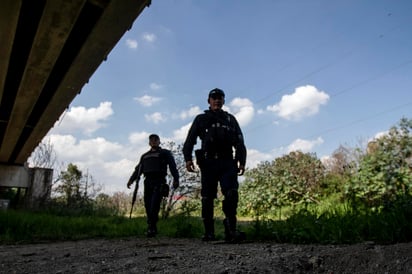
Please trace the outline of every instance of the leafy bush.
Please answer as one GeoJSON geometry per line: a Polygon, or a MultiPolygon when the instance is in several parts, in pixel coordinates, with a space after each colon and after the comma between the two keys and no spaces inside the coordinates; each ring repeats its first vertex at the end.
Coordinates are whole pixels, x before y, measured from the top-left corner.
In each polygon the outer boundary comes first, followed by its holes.
{"type": "Polygon", "coordinates": [[[410,133],[412,126],[412,120],[408,120],[404,118],[400,120],[399,127],[391,127],[389,133],[369,143],[368,151],[361,160],[358,173],[351,177],[351,182],[347,185],[346,194],[354,203],[360,203],[370,207],[379,207],[395,201],[400,197],[411,194],[412,186],[412,137],[410,133]]]}
{"type": "Polygon", "coordinates": [[[276,159],[272,163],[266,162],[260,164],[255,168],[247,172],[245,181],[240,188],[240,193],[243,200],[240,205],[240,212],[244,214],[256,217],[270,214],[272,212],[285,206],[296,206],[302,204],[307,205],[313,203],[319,203],[321,186],[324,176],[324,166],[314,154],[304,153],[297,151],[276,159]]]}

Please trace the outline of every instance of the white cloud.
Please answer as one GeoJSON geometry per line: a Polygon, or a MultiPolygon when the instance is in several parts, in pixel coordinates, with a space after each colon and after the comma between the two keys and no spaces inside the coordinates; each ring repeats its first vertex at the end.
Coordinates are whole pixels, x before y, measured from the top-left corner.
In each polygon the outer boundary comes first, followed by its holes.
{"type": "Polygon", "coordinates": [[[137,49],[138,47],[138,42],[136,40],[132,39],[126,39],[126,46],[131,49],[137,49]]]}
{"type": "Polygon", "coordinates": [[[279,103],[271,106],[267,106],[267,110],[274,112],[281,117],[285,119],[292,120],[299,120],[307,116],[311,116],[319,112],[320,105],[325,105],[329,99],[329,95],[322,91],[319,91],[316,87],[309,85],[296,88],[294,93],[289,95],[284,95],[279,103]]]}
{"type": "MultiPolygon", "coordinates": [[[[73,149],[75,146],[77,141],[75,137],[71,135],[64,135],[52,134],[47,137],[50,139],[50,143],[53,144],[53,148],[55,151],[57,156],[62,156],[70,162],[74,159],[79,155],[78,151],[73,149]]],[[[79,153],[82,154],[84,153],[79,153]]]]}
{"type": "Polygon", "coordinates": [[[320,160],[324,166],[325,166],[327,170],[335,164],[336,160],[336,158],[329,156],[331,155],[325,155],[327,156],[322,156],[320,159],[320,160]]]}
{"type": "Polygon", "coordinates": [[[163,115],[163,114],[159,112],[154,112],[156,113],[149,114],[145,114],[145,119],[150,122],[157,124],[161,122],[165,122],[167,120],[163,115]]]}
{"type": "Polygon", "coordinates": [[[114,179],[114,180],[119,182],[120,183],[113,186],[110,186],[114,188],[114,189],[118,189],[118,191],[126,191],[126,184],[128,179],[131,175],[133,171],[139,160],[136,156],[136,159],[134,160],[125,159],[121,159],[117,161],[106,162],[102,164],[101,168],[103,169],[106,174],[105,176],[107,176],[114,179]]]}
{"type": "Polygon", "coordinates": [[[234,98],[229,104],[230,110],[232,110],[241,127],[246,125],[250,123],[254,116],[255,111],[254,110],[253,104],[249,99],[245,98],[234,98]]]}
{"type": "Polygon", "coordinates": [[[374,137],[370,140],[369,141],[375,140],[383,137],[389,135],[389,131],[384,131],[376,133],[374,137]]]}
{"type": "MultiPolygon", "coordinates": [[[[131,191],[126,188],[126,183],[141,155],[149,149],[148,140],[149,133],[145,131],[140,132],[134,132],[129,135],[128,144],[120,144],[109,141],[103,138],[96,138],[81,140],[76,140],[76,138],[70,135],[60,135],[54,134],[49,136],[60,161],[67,163],[74,163],[84,172],[88,172],[94,179],[96,183],[104,185],[103,191],[110,194],[118,191],[122,191],[126,192],[131,191]]],[[[280,153],[275,151],[264,153],[254,149],[248,149],[247,168],[253,168],[263,161],[271,161],[280,153]]],[[[298,149],[306,151],[316,145],[323,143],[323,139],[319,138],[315,140],[309,141],[297,139],[288,149],[298,149]]],[[[192,123],[189,123],[174,131],[172,137],[162,137],[162,141],[172,140],[177,143],[183,142],[192,123]]]]}
{"type": "Polygon", "coordinates": [[[102,121],[106,120],[114,113],[112,107],[112,102],[103,102],[96,108],[90,108],[88,109],[82,106],[78,107],[71,107],[70,110],[65,113],[61,116],[60,120],[55,123],[55,127],[52,129],[52,133],[58,133],[62,134],[77,131],[79,131],[88,136],[105,125],[102,121]]]}
{"type": "Polygon", "coordinates": [[[247,163],[246,165],[249,169],[257,167],[257,165],[261,162],[267,161],[271,161],[275,159],[275,156],[269,153],[263,153],[257,150],[253,149],[248,149],[247,152],[247,163]]]}
{"type": "Polygon", "coordinates": [[[122,145],[116,143],[112,143],[108,141],[101,137],[77,141],[75,137],[71,135],[64,135],[52,134],[48,136],[48,137],[53,145],[53,149],[54,149],[57,155],[61,155],[65,157],[66,161],[80,161],[84,162],[91,161],[98,159],[102,161],[111,159],[116,154],[120,155],[122,153],[123,149],[122,145]]]}
{"type": "Polygon", "coordinates": [[[188,132],[191,126],[192,122],[189,123],[183,126],[179,129],[173,131],[173,139],[177,142],[184,142],[186,138],[188,132]]]}
{"type": "Polygon", "coordinates": [[[97,138],[78,140],[73,135],[66,135],[50,134],[44,138],[49,138],[57,157],[57,161],[64,164],[64,168],[70,163],[76,164],[84,174],[88,173],[94,180],[98,184],[104,187],[103,191],[108,194],[118,191],[129,191],[126,187],[127,181],[139,159],[142,154],[149,149],[148,140],[148,132],[132,133],[129,138],[130,143],[123,145],[109,141],[103,138],[97,138]]]}
{"type": "Polygon", "coordinates": [[[128,139],[131,144],[140,144],[147,141],[150,134],[144,131],[145,132],[137,132],[130,134],[128,139]]]}
{"type": "Polygon", "coordinates": [[[179,115],[180,119],[184,120],[185,119],[189,118],[194,117],[199,114],[203,112],[202,111],[199,106],[196,106],[192,107],[188,110],[182,111],[179,115]]]}
{"type": "Polygon", "coordinates": [[[155,41],[157,37],[156,36],[155,34],[151,33],[144,33],[142,36],[143,40],[144,40],[151,43],[155,41]]]}
{"type": "Polygon", "coordinates": [[[139,104],[141,104],[142,106],[149,107],[158,102],[161,100],[162,100],[162,98],[156,97],[151,96],[146,94],[147,95],[145,95],[141,97],[136,97],[132,99],[136,100],[139,104]]]}
{"type": "Polygon", "coordinates": [[[163,86],[159,84],[155,83],[151,83],[150,85],[150,89],[153,90],[158,90],[162,88],[163,88],[163,86]]]}
{"type": "Polygon", "coordinates": [[[320,137],[316,138],[318,139],[313,140],[309,140],[297,139],[291,143],[288,147],[288,153],[294,151],[300,151],[304,153],[312,151],[315,146],[319,145],[324,143],[324,140],[320,137]]]}

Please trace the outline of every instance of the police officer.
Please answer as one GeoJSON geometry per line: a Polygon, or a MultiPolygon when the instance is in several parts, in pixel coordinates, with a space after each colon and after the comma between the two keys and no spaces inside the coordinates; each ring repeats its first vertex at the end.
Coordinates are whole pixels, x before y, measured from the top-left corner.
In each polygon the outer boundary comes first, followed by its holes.
{"type": "Polygon", "coordinates": [[[221,191],[224,196],[222,207],[225,217],[224,221],[225,231],[225,240],[229,242],[236,242],[244,239],[244,233],[237,230],[237,224],[238,188],[239,186],[237,176],[243,174],[245,170],[246,156],[246,148],[244,144],[243,134],[235,117],[222,109],[225,102],[225,95],[222,89],[215,88],[209,92],[208,101],[209,105],[209,109],[195,117],[190,129],[183,147],[183,152],[186,163],[186,169],[190,172],[195,171],[192,155],[193,149],[198,137],[201,139],[201,149],[195,151],[197,165],[200,167],[201,175],[202,217],[204,225],[205,233],[202,239],[205,241],[210,241],[215,240],[214,229],[214,200],[217,196],[218,181],[220,184],[221,191]]]}
{"type": "Polygon", "coordinates": [[[159,136],[155,134],[151,134],[149,137],[149,144],[151,148],[150,150],[142,155],[139,163],[136,167],[127,184],[128,189],[143,173],[145,178],[144,183],[144,204],[146,212],[148,228],[147,233],[147,237],[154,237],[157,233],[157,227],[158,215],[162,198],[162,188],[166,185],[167,165],[174,179],[173,183],[173,187],[176,188],[179,186],[179,175],[174,158],[170,150],[160,148],[160,140],[159,136]]]}

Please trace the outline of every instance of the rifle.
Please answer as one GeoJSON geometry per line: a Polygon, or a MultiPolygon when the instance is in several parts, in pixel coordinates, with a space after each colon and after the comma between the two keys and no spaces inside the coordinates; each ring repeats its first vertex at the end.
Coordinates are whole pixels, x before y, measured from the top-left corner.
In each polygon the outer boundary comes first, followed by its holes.
{"type": "Polygon", "coordinates": [[[131,219],[131,217],[133,209],[137,196],[138,188],[140,177],[136,180],[135,190],[134,188],[134,190],[132,199],[132,203],[130,212],[129,219],[131,219]]]}
{"type": "Polygon", "coordinates": [[[132,215],[133,207],[134,205],[136,200],[138,188],[139,183],[141,174],[142,174],[142,168],[140,162],[136,167],[132,175],[129,180],[129,182],[133,182],[135,179],[136,183],[135,188],[133,193],[132,202],[129,218],[130,220],[132,215]]]}

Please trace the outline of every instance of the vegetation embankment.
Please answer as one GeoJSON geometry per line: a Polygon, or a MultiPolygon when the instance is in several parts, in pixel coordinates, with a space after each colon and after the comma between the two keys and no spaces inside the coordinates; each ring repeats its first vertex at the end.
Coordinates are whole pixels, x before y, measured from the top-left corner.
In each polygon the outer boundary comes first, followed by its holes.
{"type": "MultiPolygon", "coordinates": [[[[386,244],[400,242],[407,242],[412,240],[412,199],[407,199],[400,202],[389,209],[382,210],[378,212],[369,210],[356,211],[348,208],[319,214],[310,210],[301,210],[292,214],[285,220],[268,219],[240,220],[239,224],[242,230],[246,232],[248,240],[265,241],[273,241],[281,243],[288,243],[347,244],[368,241],[386,244]]],[[[118,216],[61,216],[49,213],[38,213],[9,210],[0,213],[0,243],[6,244],[17,243],[25,243],[47,241],[78,240],[96,238],[112,238],[145,237],[146,221],[144,216],[131,218],[118,216]]],[[[159,222],[159,237],[200,238],[203,232],[203,228],[200,217],[180,216],[172,216],[159,222]]],[[[223,240],[223,226],[220,218],[216,220],[217,236],[223,240]]]]}
{"type": "MultiPolygon", "coordinates": [[[[404,118],[384,135],[370,142],[363,148],[350,148],[342,146],[335,151],[328,160],[319,160],[315,154],[296,151],[267,162],[262,162],[255,168],[248,170],[240,188],[239,216],[241,229],[245,231],[249,240],[270,240],[278,242],[300,243],[343,244],[370,241],[381,243],[407,242],[412,240],[412,137],[410,131],[412,127],[412,121],[404,118]]],[[[53,198],[44,205],[41,211],[34,211],[9,210],[0,212],[0,243],[12,243],[51,240],[74,240],[101,237],[109,238],[126,237],[144,237],[146,227],[141,196],[133,210],[133,218],[129,219],[130,204],[131,198],[130,194],[116,193],[111,196],[91,190],[94,185],[89,177],[85,177],[75,165],[69,164],[67,170],[60,172],[53,190],[53,198]]],[[[181,187],[171,191],[170,196],[163,201],[159,226],[160,236],[195,238],[200,237],[203,231],[200,217],[199,174],[187,174],[184,169],[184,161],[180,154],[181,146],[176,146],[172,143],[169,147],[174,151],[181,176],[181,187]]],[[[216,225],[218,237],[223,238],[222,216],[219,198],[216,202],[216,225]]],[[[11,200],[16,200],[16,193],[8,192],[11,200]]]]}

